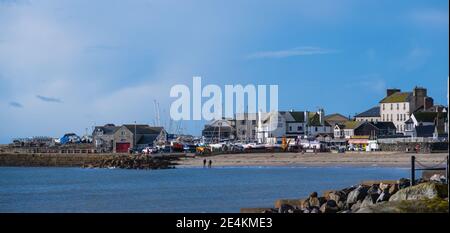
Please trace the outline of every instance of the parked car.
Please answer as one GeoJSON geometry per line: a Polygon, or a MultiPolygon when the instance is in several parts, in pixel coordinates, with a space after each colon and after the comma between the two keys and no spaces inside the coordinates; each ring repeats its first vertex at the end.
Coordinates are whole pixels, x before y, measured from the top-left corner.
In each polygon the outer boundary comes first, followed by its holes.
{"type": "Polygon", "coordinates": [[[196,145],[185,144],[183,148],[184,150],[184,152],[189,153],[196,153],[196,145]]]}
{"type": "Polygon", "coordinates": [[[156,148],[151,147],[147,147],[143,149],[142,152],[142,153],[147,154],[153,154],[158,152],[158,149],[156,148]]]}

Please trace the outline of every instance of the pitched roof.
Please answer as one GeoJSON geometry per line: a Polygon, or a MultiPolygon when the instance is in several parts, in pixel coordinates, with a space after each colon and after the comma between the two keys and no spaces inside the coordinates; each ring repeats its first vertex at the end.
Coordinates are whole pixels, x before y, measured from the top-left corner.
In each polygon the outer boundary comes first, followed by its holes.
{"type": "Polygon", "coordinates": [[[415,118],[418,122],[434,122],[438,114],[435,112],[415,112],[413,114],[415,118]]]}
{"type": "Polygon", "coordinates": [[[433,137],[433,134],[435,130],[435,126],[433,125],[429,125],[425,126],[418,126],[415,128],[417,136],[418,137],[433,137]]]}
{"type": "Polygon", "coordinates": [[[163,127],[151,127],[148,125],[141,125],[127,124],[122,125],[125,127],[133,133],[134,133],[136,129],[136,134],[159,134],[163,129],[163,127]]]}
{"type": "Polygon", "coordinates": [[[410,98],[411,98],[412,94],[411,92],[397,92],[391,95],[386,97],[379,102],[382,103],[396,103],[405,102],[409,102],[410,98]]]}
{"type": "Polygon", "coordinates": [[[232,131],[232,127],[226,126],[217,126],[205,125],[203,130],[202,131],[202,132],[206,132],[210,131],[218,133],[220,128],[220,132],[223,133],[230,132],[232,131]]]}
{"type": "Polygon", "coordinates": [[[94,128],[94,132],[102,131],[104,135],[105,134],[107,135],[114,134],[116,132],[119,127],[112,124],[108,124],[104,126],[97,126],[94,128]]]}
{"type": "Polygon", "coordinates": [[[141,135],[137,141],[137,144],[143,145],[144,144],[148,145],[152,145],[157,138],[159,136],[155,134],[144,134],[146,135],[141,135]]]}
{"type": "Polygon", "coordinates": [[[413,123],[413,119],[411,118],[410,118],[406,121],[405,122],[406,124],[413,123]]]}
{"type": "Polygon", "coordinates": [[[380,117],[380,108],[381,107],[378,106],[374,107],[366,111],[356,115],[355,117],[380,117]]]}
{"type": "Polygon", "coordinates": [[[375,122],[377,123],[372,123],[373,125],[379,129],[391,129],[395,130],[396,128],[393,122],[375,122]]]}
{"type": "Polygon", "coordinates": [[[339,124],[335,125],[341,129],[355,129],[359,127],[361,125],[367,122],[364,121],[347,121],[345,122],[341,124],[339,124]]]}
{"type": "Polygon", "coordinates": [[[296,122],[305,122],[305,117],[303,116],[305,116],[304,112],[290,112],[291,115],[296,122]]]}
{"type": "Polygon", "coordinates": [[[338,113],[333,113],[335,114],[331,114],[324,117],[324,120],[330,122],[344,122],[349,120],[348,117],[347,117],[343,115],[338,113]]]}
{"type": "Polygon", "coordinates": [[[321,126],[320,118],[319,114],[315,113],[312,113],[315,115],[310,116],[309,119],[309,125],[312,126],[321,126]]]}
{"type": "Polygon", "coordinates": [[[344,126],[345,129],[354,129],[358,128],[361,124],[366,123],[362,121],[348,121],[346,122],[345,122],[343,126],[344,126]]]}

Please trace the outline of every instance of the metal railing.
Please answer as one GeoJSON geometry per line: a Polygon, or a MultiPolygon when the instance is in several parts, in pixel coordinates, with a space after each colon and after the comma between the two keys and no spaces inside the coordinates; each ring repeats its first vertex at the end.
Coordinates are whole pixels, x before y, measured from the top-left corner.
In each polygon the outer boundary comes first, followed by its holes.
{"type": "Polygon", "coordinates": [[[431,165],[426,165],[421,162],[417,160],[415,156],[411,156],[411,176],[410,183],[412,187],[415,183],[415,171],[441,171],[445,170],[446,172],[446,181],[448,185],[448,181],[449,175],[449,159],[448,161],[449,156],[446,156],[446,158],[438,163],[430,166],[431,165]],[[420,166],[416,168],[416,164],[420,166]]]}

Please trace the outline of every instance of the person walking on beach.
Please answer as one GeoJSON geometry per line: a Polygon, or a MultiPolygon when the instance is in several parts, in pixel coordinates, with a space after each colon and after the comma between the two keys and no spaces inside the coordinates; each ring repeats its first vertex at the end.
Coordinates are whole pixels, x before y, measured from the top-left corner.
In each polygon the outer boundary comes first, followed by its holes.
{"type": "Polygon", "coordinates": [[[206,162],[207,162],[205,158],[203,161],[203,168],[206,168],[206,162]]]}
{"type": "Polygon", "coordinates": [[[209,160],[208,165],[209,168],[213,167],[212,166],[212,160],[209,160]]]}

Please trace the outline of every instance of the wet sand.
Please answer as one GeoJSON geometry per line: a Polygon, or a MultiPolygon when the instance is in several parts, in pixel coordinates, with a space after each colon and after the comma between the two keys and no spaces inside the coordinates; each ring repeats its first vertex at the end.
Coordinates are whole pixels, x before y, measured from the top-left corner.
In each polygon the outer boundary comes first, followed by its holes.
{"type": "MultiPolygon", "coordinates": [[[[294,153],[257,153],[235,154],[229,154],[210,156],[199,156],[187,158],[182,158],[178,163],[178,167],[202,167],[204,158],[208,161],[212,159],[212,165],[220,167],[253,166],[342,166],[356,166],[363,167],[367,166],[384,167],[411,167],[411,156],[416,156],[416,160],[424,165],[431,166],[438,164],[446,159],[447,153],[417,154],[413,153],[391,152],[348,152],[346,153],[294,153]]],[[[440,167],[445,167],[445,163],[441,163],[440,167]]],[[[421,166],[416,164],[416,167],[421,166]]]]}

